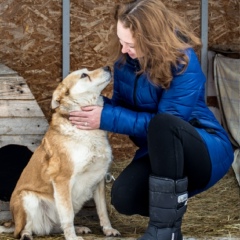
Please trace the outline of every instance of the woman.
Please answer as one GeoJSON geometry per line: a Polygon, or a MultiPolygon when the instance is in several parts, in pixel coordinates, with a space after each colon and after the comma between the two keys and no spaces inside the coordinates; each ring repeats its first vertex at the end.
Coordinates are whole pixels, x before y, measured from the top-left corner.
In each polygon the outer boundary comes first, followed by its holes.
{"type": "Polygon", "coordinates": [[[133,160],[123,171],[113,184],[112,191],[112,203],[119,212],[126,215],[139,214],[150,218],[148,228],[140,240],[182,240],[181,226],[182,218],[186,210],[188,198],[211,187],[226,174],[233,161],[233,151],[226,132],[218,122],[205,103],[205,79],[193,48],[201,47],[200,41],[177,15],[165,7],[161,0],[140,0],[117,6],[115,16],[117,31],[117,41],[112,49],[117,54],[114,66],[114,87],[112,100],[105,98],[104,107],[92,106],[86,107],[80,112],[71,112],[70,121],[81,129],[101,129],[116,133],[127,134],[130,138],[139,148],[135,155],[133,160]]]}

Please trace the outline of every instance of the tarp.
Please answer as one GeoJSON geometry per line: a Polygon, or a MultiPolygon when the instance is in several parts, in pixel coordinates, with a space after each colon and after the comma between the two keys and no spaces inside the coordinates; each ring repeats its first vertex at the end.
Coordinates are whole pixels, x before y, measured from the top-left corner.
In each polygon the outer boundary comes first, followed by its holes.
{"type": "Polygon", "coordinates": [[[239,184],[240,186],[240,59],[237,59],[226,57],[220,54],[216,54],[214,60],[214,79],[220,111],[221,113],[222,123],[224,127],[227,131],[229,135],[231,141],[235,149],[234,156],[234,162],[232,166],[239,184]]]}

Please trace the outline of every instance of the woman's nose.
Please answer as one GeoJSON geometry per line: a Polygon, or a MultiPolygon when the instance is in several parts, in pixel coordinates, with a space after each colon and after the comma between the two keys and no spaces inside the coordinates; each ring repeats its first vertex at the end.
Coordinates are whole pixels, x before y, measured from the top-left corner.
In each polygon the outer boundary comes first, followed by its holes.
{"type": "Polygon", "coordinates": [[[128,50],[129,50],[127,45],[125,44],[122,45],[122,50],[121,50],[123,54],[128,52],[128,50]]]}

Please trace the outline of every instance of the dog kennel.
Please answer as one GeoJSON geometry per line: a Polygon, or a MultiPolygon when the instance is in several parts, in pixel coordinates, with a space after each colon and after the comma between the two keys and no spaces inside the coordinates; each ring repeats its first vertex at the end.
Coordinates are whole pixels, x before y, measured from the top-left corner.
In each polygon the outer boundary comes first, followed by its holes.
{"type": "Polygon", "coordinates": [[[16,72],[4,65],[0,63],[0,139],[0,221],[11,218],[9,208],[8,200],[10,199],[10,195],[19,177],[22,170],[25,166],[30,158],[32,153],[39,144],[48,127],[48,122],[30,90],[24,78],[20,77],[16,72]]]}

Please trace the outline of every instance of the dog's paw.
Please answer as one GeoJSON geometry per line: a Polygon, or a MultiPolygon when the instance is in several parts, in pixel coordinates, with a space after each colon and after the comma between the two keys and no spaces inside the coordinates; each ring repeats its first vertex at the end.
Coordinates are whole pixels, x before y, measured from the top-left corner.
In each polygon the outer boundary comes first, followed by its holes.
{"type": "Polygon", "coordinates": [[[102,227],[102,229],[103,233],[107,236],[120,236],[121,235],[119,231],[111,227],[102,227]]]}
{"type": "Polygon", "coordinates": [[[74,236],[76,237],[66,237],[65,236],[66,240],[85,240],[83,238],[79,236],[74,236]]]}
{"type": "Polygon", "coordinates": [[[80,234],[84,234],[91,233],[91,231],[88,227],[80,226],[75,226],[75,229],[76,233],[80,234]]]}
{"type": "Polygon", "coordinates": [[[23,235],[22,233],[20,240],[33,240],[33,236],[29,234],[25,233],[23,235]]]}

